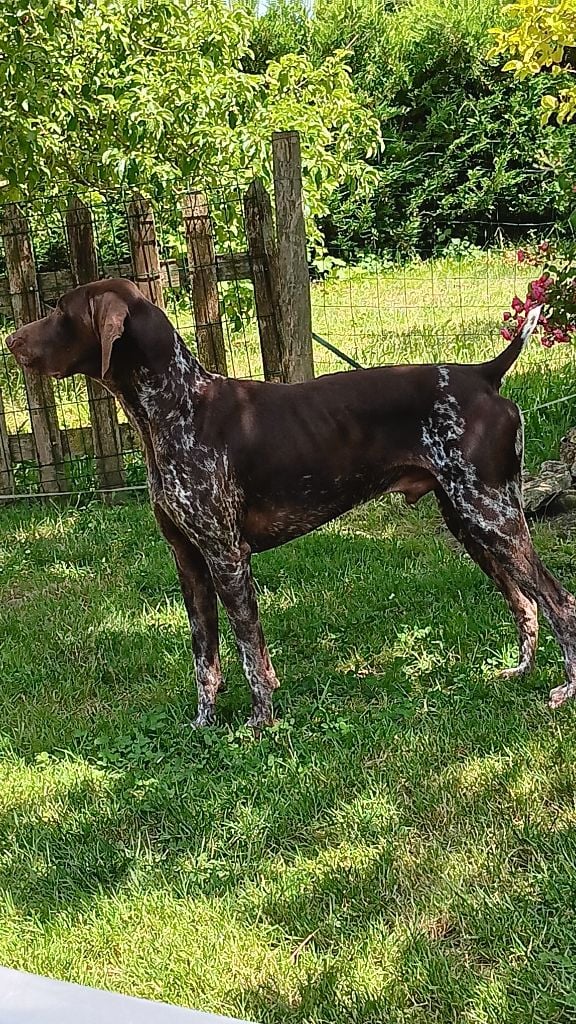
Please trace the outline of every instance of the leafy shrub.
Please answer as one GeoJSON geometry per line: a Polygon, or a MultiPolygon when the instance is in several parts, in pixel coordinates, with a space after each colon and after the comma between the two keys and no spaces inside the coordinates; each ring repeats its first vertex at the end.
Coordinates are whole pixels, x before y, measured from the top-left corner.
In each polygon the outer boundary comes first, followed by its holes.
{"type": "Polygon", "coordinates": [[[332,197],[330,215],[322,224],[330,250],[349,258],[364,252],[428,252],[444,245],[455,234],[470,242],[484,243],[498,226],[506,236],[525,235],[531,225],[566,217],[566,194],[558,188],[558,170],[570,166],[576,130],[543,128],[540,122],[540,100],[550,87],[549,75],[530,82],[511,81],[495,60],[485,57],[490,44],[489,28],[500,20],[501,0],[408,0],[402,4],[366,0],[317,0],[307,33],[294,31],[303,16],[303,7],[292,0],[279,0],[260,20],[260,36],[252,41],[257,52],[260,39],[275,40],[279,48],[288,40],[305,40],[312,60],[318,64],[332,51],[346,47],[355,88],[379,117],[385,150],[378,162],[379,176],[370,194],[359,195],[354,188],[339,187],[332,197]]]}

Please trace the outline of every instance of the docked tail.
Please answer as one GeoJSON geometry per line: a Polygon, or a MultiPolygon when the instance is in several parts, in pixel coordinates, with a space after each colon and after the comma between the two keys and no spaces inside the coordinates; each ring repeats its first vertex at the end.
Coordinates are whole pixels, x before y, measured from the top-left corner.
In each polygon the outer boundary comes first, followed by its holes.
{"type": "Polygon", "coordinates": [[[498,388],[504,376],[517,360],[525,345],[536,329],[543,305],[537,305],[530,310],[522,327],[516,334],[506,349],[494,359],[485,363],[481,364],[481,369],[494,387],[498,388]]]}

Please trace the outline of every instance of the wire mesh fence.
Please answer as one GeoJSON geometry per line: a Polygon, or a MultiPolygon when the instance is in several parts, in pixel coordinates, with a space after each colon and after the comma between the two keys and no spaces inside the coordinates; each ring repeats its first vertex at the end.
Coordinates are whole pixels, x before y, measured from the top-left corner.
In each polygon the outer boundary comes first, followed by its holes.
{"type": "MultiPolygon", "coordinates": [[[[193,350],[201,349],[199,334],[219,330],[222,351],[210,368],[242,378],[262,378],[263,372],[252,286],[231,276],[235,268],[221,269],[228,279],[218,283],[217,323],[198,323],[182,206],[191,193],[173,188],[150,204],[139,199],[128,199],[120,193],[57,196],[0,210],[2,253],[0,260],[0,326],[4,337],[22,323],[47,314],[60,296],[76,284],[100,277],[126,277],[134,280],[148,298],[163,305],[170,319],[193,350]],[[73,249],[77,242],[84,242],[84,252],[73,249]]],[[[0,490],[5,495],[115,488],[142,484],[146,476],[139,441],[120,409],[115,409],[112,431],[102,418],[103,408],[112,401],[107,392],[81,375],[61,381],[37,380],[35,390],[3,345],[0,355],[0,443],[4,475],[0,490]],[[51,436],[56,422],[58,437],[50,436],[47,451],[38,446],[38,415],[45,418],[51,436]]],[[[243,227],[242,194],[228,190],[210,194],[210,207],[219,213],[217,236],[223,265],[226,256],[246,251],[246,244],[237,227],[243,227]]],[[[206,272],[208,264],[194,267],[196,279],[206,272]]]]}
{"type": "MultiPolygon", "coordinates": [[[[273,233],[271,201],[259,183],[249,196],[237,183],[229,182],[207,194],[174,183],[150,199],[120,191],[65,193],[0,209],[0,327],[4,337],[21,323],[45,314],[69,287],[99,277],[131,277],[147,297],[163,306],[182,337],[208,368],[240,378],[279,380],[301,379],[287,371],[286,353],[294,339],[289,338],[292,307],[307,299],[293,291],[279,296],[292,269],[283,269],[273,233]]],[[[555,224],[472,223],[475,242],[470,244],[471,222],[445,224],[443,249],[417,258],[366,258],[351,266],[335,256],[330,267],[313,268],[306,283],[314,336],[330,344],[314,343],[315,374],[389,362],[478,361],[492,357],[503,346],[497,330],[514,294],[524,296],[535,267],[517,261],[515,239],[521,231],[527,245],[555,235],[555,224]]],[[[4,498],[30,494],[104,491],[143,486],[145,470],[138,437],[106,391],[94,382],[78,376],[55,382],[24,377],[3,345],[0,354],[0,493],[4,498]]],[[[575,353],[568,345],[546,352],[534,344],[505,384],[507,392],[525,412],[528,452],[532,461],[549,456],[558,434],[570,424],[576,389],[575,353]]],[[[306,324],[306,308],[299,322],[306,324]]]]}
{"type": "MultiPolygon", "coordinates": [[[[492,358],[507,344],[499,334],[504,310],[509,310],[513,296],[526,297],[529,282],[541,274],[545,258],[539,248],[543,240],[560,254],[566,240],[554,221],[531,223],[512,218],[506,221],[466,220],[436,224],[437,234],[445,240],[417,257],[380,259],[370,256],[351,265],[338,260],[338,250],[333,247],[336,264],[328,275],[312,284],[313,330],[363,367],[391,362],[479,362],[492,358]]],[[[504,382],[503,393],[517,402],[524,414],[528,461],[531,466],[557,453],[559,439],[576,421],[576,352],[572,345],[558,345],[548,351],[533,340],[504,382]]],[[[314,350],[316,373],[346,368],[331,352],[314,350]]]]}

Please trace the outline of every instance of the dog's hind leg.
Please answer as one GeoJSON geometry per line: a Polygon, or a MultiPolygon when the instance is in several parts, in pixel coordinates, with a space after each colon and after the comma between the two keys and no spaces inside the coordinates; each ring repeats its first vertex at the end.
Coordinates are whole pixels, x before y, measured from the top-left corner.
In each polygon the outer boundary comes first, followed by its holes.
{"type": "Polygon", "coordinates": [[[534,664],[538,640],[538,609],[535,601],[525,595],[487,547],[473,540],[464,523],[443,492],[438,492],[437,497],[445,522],[452,533],[462,544],[472,558],[493,581],[503,595],[509,606],[516,623],[519,641],[519,660],[517,665],[511,668],[501,670],[498,675],[504,678],[513,678],[522,676],[530,672],[534,664]]]}
{"type": "Polygon", "coordinates": [[[436,492],[444,508],[452,509],[457,518],[458,533],[473,557],[504,591],[514,611],[521,634],[521,645],[530,658],[536,640],[528,635],[535,622],[534,602],[547,619],[563,652],[566,675],[565,682],[550,693],[550,704],[555,707],[576,694],[576,601],[544,567],[533,546],[522,507],[521,492],[521,474],[523,450],[523,430],[519,410],[511,402],[496,395],[483,397],[473,412],[465,416],[459,403],[450,390],[450,370],[442,367],[439,371],[438,396],[429,419],[422,427],[422,450],[439,485],[436,492]]]}
{"type": "Polygon", "coordinates": [[[555,708],[576,695],[576,600],[555,578],[546,568],[535,551],[521,505],[518,481],[513,479],[497,489],[476,479],[472,485],[447,480],[443,488],[461,521],[461,527],[470,539],[470,552],[477,561],[477,547],[483,548],[486,565],[491,560],[506,574],[525,597],[536,604],[549,623],[563,653],[566,675],[565,681],[550,692],[550,705],[555,708]]]}

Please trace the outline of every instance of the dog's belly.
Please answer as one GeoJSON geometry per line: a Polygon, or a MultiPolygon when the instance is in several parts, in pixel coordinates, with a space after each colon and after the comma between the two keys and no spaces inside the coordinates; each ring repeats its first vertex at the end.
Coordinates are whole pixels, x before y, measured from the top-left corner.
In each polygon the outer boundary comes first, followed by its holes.
{"type": "Polygon", "coordinates": [[[404,494],[407,502],[412,504],[437,486],[437,482],[431,473],[419,467],[397,467],[387,473],[377,484],[356,478],[345,481],[335,481],[333,488],[317,490],[304,482],[301,493],[276,499],[256,500],[249,506],[242,528],[242,534],[253,551],[261,551],[276,547],[306,534],[334,519],[358,505],[386,493],[398,492],[404,494]]]}
{"type": "Polygon", "coordinates": [[[330,506],[312,509],[296,505],[292,506],[285,505],[280,507],[263,507],[250,509],[244,522],[242,531],[244,539],[248,542],[252,550],[256,552],[276,547],[309,533],[342,514],[347,509],[330,506]]]}

